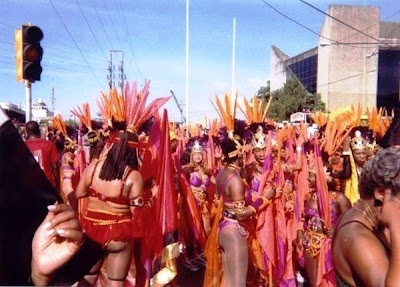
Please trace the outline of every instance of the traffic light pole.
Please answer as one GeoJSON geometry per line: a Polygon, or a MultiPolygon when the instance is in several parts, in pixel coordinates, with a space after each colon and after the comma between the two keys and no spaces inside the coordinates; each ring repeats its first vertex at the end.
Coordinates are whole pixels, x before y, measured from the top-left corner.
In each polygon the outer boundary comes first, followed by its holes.
{"type": "Polygon", "coordinates": [[[25,80],[25,87],[26,105],[26,115],[25,122],[31,121],[32,119],[31,111],[32,109],[32,102],[31,87],[32,83],[28,80],[25,80]]]}

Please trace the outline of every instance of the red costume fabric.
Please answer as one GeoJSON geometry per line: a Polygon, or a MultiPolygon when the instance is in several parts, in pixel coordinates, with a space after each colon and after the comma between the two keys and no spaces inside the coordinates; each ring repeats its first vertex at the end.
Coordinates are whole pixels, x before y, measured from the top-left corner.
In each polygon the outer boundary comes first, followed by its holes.
{"type": "Polygon", "coordinates": [[[26,144],[36,160],[53,186],[56,187],[56,181],[52,169],[52,163],[56,163],[60,160],[60,156],[54,143],[45,139],[36,139],[32,140],[26,140],[26,144]]]}
{"type": "Polygon", "coordinates": [[[81,222],[82,226],[86,233],[90,238],[98,243],[103,247],[107,245],[111,240],[116,241],[122,241],[131,239],[133,237],[131,229],[132,225],[132,218],[130,213],[124,213],[120,214],[96,210],[92,210],[88,209],[85,215],[81,218],[81,222]]]}

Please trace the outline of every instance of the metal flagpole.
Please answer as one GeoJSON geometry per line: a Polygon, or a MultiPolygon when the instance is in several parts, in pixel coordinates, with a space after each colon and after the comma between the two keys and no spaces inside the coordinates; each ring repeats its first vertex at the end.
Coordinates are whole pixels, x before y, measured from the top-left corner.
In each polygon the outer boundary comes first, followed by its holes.
{"type": "Polygon", "coordinates": [[[236,33],[236,18],[233,18],[233,28],[232,47],[232,81],[231,94],[232,102],[236,101],[235,100],[235,51],[236,33]]]}
{"type": "MultiPolygon", "coordinates": [[[[188,126],[189,122],[189,0],[186,0],[186,86],[185,90],[186,102],[186,126],[188,126]]],[[[187,128],[187,132],[188,134],[188,130],[187,128]]]]}

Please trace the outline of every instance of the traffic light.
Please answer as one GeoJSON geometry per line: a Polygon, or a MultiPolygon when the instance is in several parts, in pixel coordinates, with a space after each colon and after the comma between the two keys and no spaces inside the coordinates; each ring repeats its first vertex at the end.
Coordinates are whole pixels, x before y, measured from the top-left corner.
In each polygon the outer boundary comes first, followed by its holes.
{"type": "Polygon", "coordinates": [[[43,54],[43,50],[39,42],[43,39],[43,33],[41,29],[37,26],[33,26],[23,25],[21,29],[15,31],[16,62],[17,74],[17,81],[27,80],[31,82],[40,81],[40,76],[42,71],[41,62],[43,54]]]}
{"type": "Polygon", "coordinates": [[[23,44],[22,29],[17,29],[19,30],[15,30],[15,42],[16,62],[16,78],[17,82],[23,82],[23,44]]]}

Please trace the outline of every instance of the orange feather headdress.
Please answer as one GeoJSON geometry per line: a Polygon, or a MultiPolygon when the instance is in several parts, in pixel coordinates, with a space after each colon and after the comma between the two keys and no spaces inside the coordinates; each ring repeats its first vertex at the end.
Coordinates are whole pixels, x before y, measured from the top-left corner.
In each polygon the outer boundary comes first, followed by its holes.
{"type": "Polygon", "coordinates": [[[91,116],[89,104],[85,102],[85,103],[82,104],[82,109],[78,106],[74,109],[71,110],[71,113],[77,117],[80,121],[81,125],[83,125],[87,127],[89,131],[90,131],[94,130],[92,128],[91,116]]]}
{"type": "Polygon", "coordinates": [[[244,100],[244,108],[239,105],[238,106],[239,108],[245,116],[248,124],[256,123],[260,123],[264,122],[267,113],[271,103],[272,97],[270,97],[265,107],[263,107],[263,103],[264,101],[254,96],[252,100],[252,105],[245,97],[244,100]]]}
{"type": "Polygon", "coordinates": [[[370,128],[378,138],[383,138],[383,137],[387,131],[391,123],[392,119],[392,118],[388,116],[387,111],[387,110],[383,108],[379,108],[379,110],[374,107],[372,110],[367,109],[367,113],[368,117],[369,125],[370,128]]]}
{"type": "Polygon", "coordinates": [[[52,126],[61,132],[64,136],[66,140],[65,144],[65,148],[70,149],[74,149],[77,145],[76,141],[71,138],[67,133],[66,124],[61,115],[57,114],[52,120],[52,126]]]}
{"type": "Polygon", "coordinates": [[[234,142],[236,146],[236,150],[233,151],[228,154],[228,157],[231,158],[235,157],[245,152],[246,151],[245,147],[247,147],[240,142],[238,136],[234,134],[235,126],[235,120],[237,105],[237,96],[238,96],[237,92],[233,100],[230,93],[226,93],[224,97],[224,101],[221,101],[217,96],[215,97],[216,101],[217,107],[212,103],[220,117],[222,122],[225,126],[227,131],[228,137],[234,142]]]}
{"type": "Polygon", "coordinates": [[[127,81],[124,88],[124,95],[119,95],[117,89],[113,88],[106,94],[102,92],[100,100],[96,100],[104,121],[112,128],[112,120],[119,122],[124,122],[126,125],[126,130],[136,133],[143,123],[153,116],[158,110],[158,109],[168,101],[170,97],[160,98],[155,99],[146,107],[146,103],[150,93],[149,91],[150,87],[150,81],[146,81],[142,90],[137,90],[137,83],[133,82],[131,86],[127,81]]]}
{"type": "Polygon", "coordinates": [[[92,145],[96,144],[98,141],[100,136],[98,132],[94,130],[93,131],[91,116],[89,103],[83,103],[82,106],[82,110],[78,105],[76,109],[71,110],[71,113],[78,117],[82,126],[86,126],[88,129],[87,138],[88,142],[92,145]]]}
{"type": "Polygon", "coordinates": [[[330,114],[327,122],[324,136],[322,140],[321,146],[330,156],[334,154],[338,149],[341,145],[344,139],[349,135],[353,128],[359,126],[361,122],[362,109],[359,104],[357,108],[353,106],[337,109],[330,114]]]}

